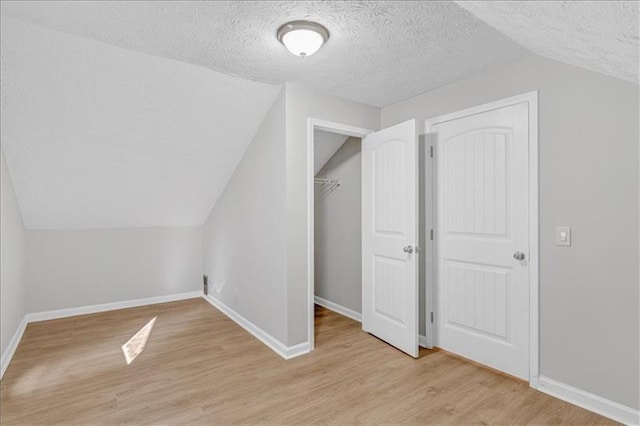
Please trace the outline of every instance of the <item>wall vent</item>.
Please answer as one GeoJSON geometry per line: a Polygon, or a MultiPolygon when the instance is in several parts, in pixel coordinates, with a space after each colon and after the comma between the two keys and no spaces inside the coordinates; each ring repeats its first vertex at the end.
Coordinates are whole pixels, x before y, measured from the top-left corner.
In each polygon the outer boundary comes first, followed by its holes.
{"type": "Polygon", "coordinates": [[[208,277],[207,275],[203,275],[203,291],[204,295],[208,295],[208,277]]]}

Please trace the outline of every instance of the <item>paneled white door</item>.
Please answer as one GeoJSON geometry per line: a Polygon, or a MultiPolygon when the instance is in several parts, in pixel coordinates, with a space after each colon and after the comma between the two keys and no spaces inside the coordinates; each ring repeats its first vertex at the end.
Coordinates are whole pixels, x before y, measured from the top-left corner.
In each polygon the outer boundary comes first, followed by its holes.
{"type": "Polygon", "coordinates": [[[524,379],[529,379],[529,128],[528,102],[524,102],[435,124],[431,128],[435,138],[436,196],[436,223],[435,244],[437,269],[436,278],[437,304],[437,346],[452,352],[524,379]]]}
{"type": "Polygon", "coordinates": [[[362,224],[363,228],[362,263],[363,296],[362,313],[363,329],[414,357],[418,357],[418,310],[417,211],[417,137],[415,119],[366,135],[362,144],[362,224]]]}

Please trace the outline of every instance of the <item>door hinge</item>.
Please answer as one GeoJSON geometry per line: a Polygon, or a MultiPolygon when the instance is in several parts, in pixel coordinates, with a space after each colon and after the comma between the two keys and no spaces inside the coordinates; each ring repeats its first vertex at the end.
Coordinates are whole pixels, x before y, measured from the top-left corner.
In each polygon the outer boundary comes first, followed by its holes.
{"type": "Polygon", "coordinates": [[[432,228],[430,231],[430,240],[433,240],[434,238],[434,231],[432,228]]]}
{"type": "Polygon", "coordinates": [[[430,146],[430,157],[433,158],[434,156],[434,147],[432,146],[430,146]]]}
{"type": "Polygon", "coordinates": [[[434,321],[434,313],[432,312],[430,314],[430,318],[432,324],[434,321]]]}

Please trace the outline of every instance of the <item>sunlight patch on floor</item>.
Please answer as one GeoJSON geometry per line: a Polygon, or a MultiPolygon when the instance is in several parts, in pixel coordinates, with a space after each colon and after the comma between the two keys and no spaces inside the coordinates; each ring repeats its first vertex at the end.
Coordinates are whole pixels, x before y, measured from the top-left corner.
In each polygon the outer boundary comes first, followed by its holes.
{"type": "Polygon", "coordinates": [[[125,343],[122,347],[122,349],[127,365],[131,364],[142,351],[144,350],[152,329],[157,318],[155,317],[151,320],[144,326],[125,343]]]}

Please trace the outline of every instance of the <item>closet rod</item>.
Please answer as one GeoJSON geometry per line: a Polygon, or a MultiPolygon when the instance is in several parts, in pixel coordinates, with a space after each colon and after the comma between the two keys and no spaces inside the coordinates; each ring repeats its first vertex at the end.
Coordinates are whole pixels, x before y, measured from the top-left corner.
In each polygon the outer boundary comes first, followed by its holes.
{"type": "Polygon", "coordinates": [[[341,185],[341,181],[337,179],[319,178],[314,178],[314,184],[318,185],[315,191],[315,198],[317,202],[324,200],[327,196],[341,185]]]}

